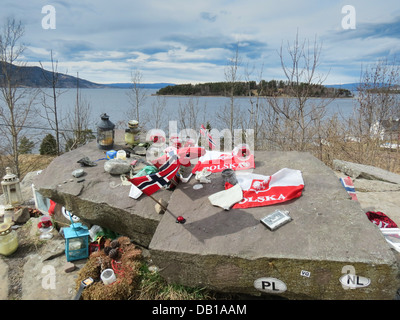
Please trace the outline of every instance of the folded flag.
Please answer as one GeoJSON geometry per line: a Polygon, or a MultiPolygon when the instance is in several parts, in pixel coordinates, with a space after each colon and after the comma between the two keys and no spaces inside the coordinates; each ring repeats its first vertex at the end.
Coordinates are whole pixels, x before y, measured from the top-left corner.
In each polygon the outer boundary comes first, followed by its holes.
{"type": "Polygon", "coordinates": [[[241,147],[239,148],[235,148],[232,152],[206,151],[205,154],[200,157],[197,163],[192,170],[193,175],[194,174],[203,170],[204,169],[214,173],[217,172],[221,172],[225,169],[242,170],[251,169],[255,168],[254,155],[250,153],[250,149],[241,147]]]}
{"type": "Polygon", "coordinates": [[[346,177],[344,178],[340,178],[340,180],[343,186],[350,196],[351,196],[352,200],[358,200],[354,186],[353,182],[350,177],[346,177]]]}
{"type": "Polygon", "coordinates": [[[385,214],[381,212],[368,211],[366,214],[368,218],[371,222],[375,224],[380,228],[398,228],[397,224],[385,214]]]}
{"type": "Polygon", "coordinates": [[[160,167],[158,172],[152,174],[139,177],[135,177],[131,179],[126,179],[137,187],[142,192],[149,196],[163,187],[168,186],[170,182],[174,179],[180,167],[179,161],[177,161],[178,157],[176,154],[171,154],[168,160],[160,167]]]}
{"type": "Polygon", "coordinates": [[[206,137],[208,142],[209,148],[211,150],[213,150],[216,146],[216,144],[213,139],[211,135],[208,131],[204,126],[202,123],[200,130],[200,133],[201,135],[206,137]]]}
{"type": "MultiPolygon", "coordinates": [[[[237,180],[243,191],[243,199],[232,207],[235,209],[240,209],[254,207],[265,206],[285,202],[300,197],[304,188],[304,183],[301,171],[285,168],[284,168],[270,176],[255,174],[237,174],[236,176],[237,180]]],[[[225,187],[226,189],[233,186],[227,183],[225,187]]]]}

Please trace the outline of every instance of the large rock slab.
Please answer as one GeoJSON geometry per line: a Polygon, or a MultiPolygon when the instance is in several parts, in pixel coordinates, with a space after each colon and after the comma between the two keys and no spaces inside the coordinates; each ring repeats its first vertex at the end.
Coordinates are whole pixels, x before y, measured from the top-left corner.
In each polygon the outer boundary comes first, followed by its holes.
{"type": "Polygon", "coordinates": [[[400,184],[400,175],[391,172],[383,169],[367,165],[360,164],[339,160],[333,160],[333,169],[340,171],[353,178],[353,179],[358,178],[362,178],[366,179],[383,181],[391,183],[400,184]]]}
{"type": "Polygon", "coordinates": [[[21,280],[22,288],[21,300],[72,300],[76,294],[76,280],[78,277],[78,271],[84,264],[86,260],[73,261],[77,269],[73,272],[65,273],[66,258],[64,253],[65,247],[65,240],[59,237],[47,241],[42,249],[36,253],[31,254],[26,257],[26,261],[23,267],[23,276],[21,280]]]}
{"type": "Polygon", "coordinates": [[[186,184],[180,184],[173,194],[168,207],[172,213],[165,213],[150,244],[152,259],[158,266],[162,276],[171,282],[192,286],[199,286],[225,292],[236,292],[256,295],[261,293],[254,286],[255,280],[262,278],[274,278],[286,283],[287,290],[279,295],[293,299],[393,299],[399,286],[399,270],[395,254],[389,247],[378,228],[368,220],[358,202],[352,201],[332,170],[308,153],[288,152],[255,152],[256,173],[270,175],[285,167],[302,171],[305,188],[300,198],[282,204],[241,210],[235,209],[225,211],[210,204],[208,196],[223,189],[221,174],[211,174],[212,183],[203,185],[202,189],[194,190],[192,186],[198,182],[193,179],[186,184]],[[260,219],[278,209],[288,210],[293,221],[272,232],[260,223],[260,219]],[[342,286],[339,280],[349,270],[354,270],[355,274],[370,279],[370,286],[363,288],[351,289],[342,286]],[[175,222],[180,214],[187,220],[183,225],[175,222]]]}
{"type": "MultiPolygon", "coordinates": [[[[120,175],[112,175],[104,170],[106,151],[99,149],[94,141],[86,145],[55,158],[48,167],[35,177],[33,183],[40,194],[64,206],[69,211],[80,218],[89,225],[98,225],[129,237],[138,244],[147,248],[161,218],[160,214],[155,211],[155,201],[142,195],[138,200],[129,197],[130,185],[122,185],[120,175]],[[77,161],[86,157],[98,165],[90,167],[82,167],[77,161]],[[73,177],[72,172],[79,168],[84,168],[84,176],[77,178],[73,177]],[[85,181],[79,182],[82,178],[85,181]]],[[[124,149],[123,135],[117,131],[114,150],[124,149]]],[[[168,190],[159,190],[155,197],[168,202],[172,192],[168,190]]]]}
{"type": "MultiPolygon", "coordinates": [[[[353,180],[353,182],[357,197],[359,203],[364,212],[371,211],[379,211],[384,213],[400,227],[400,184],[372,179],[366,179],[359,177],[353,180]]],[[[339,178],[343,178],[346,176],[344,173],[337,171],[336,174],[339,178]]],[[[390,172],[390,176],[395,177],[396,174],[390,172]]],[[[400,175],[396,178],[400,181],[400,175]]],[[[395,179],[391,180],[395,182],[395,179]]]]}

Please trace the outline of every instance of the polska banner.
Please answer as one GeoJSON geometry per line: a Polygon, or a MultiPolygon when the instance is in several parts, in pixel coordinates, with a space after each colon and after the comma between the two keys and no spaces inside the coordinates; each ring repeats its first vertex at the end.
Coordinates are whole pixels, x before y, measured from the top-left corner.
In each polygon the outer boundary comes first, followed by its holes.
{"type": "MultiPolygon", "coordinates": [[[[304,188],[304,183],[301,172],[302,171],[284,168],[270,176],[255,174],[237,174],[236,176],[237,180],[243,191],[243,199],[232,207],[238,209],[265,206],[285,202],[300,197],[304,188]]],[[[227,189],[233,186],[230,184],[226,183],[225,188],[227,189]]]]}
{"type": "Polygon", "coordinates": [[[193,175],[194,174],[203,170],[204,168],[213,173],[222,171],[225,169],[232,169],[236,171],[239,170],[254,169],[255,167],[254,156],[247,145],[242,145],[237,147],[231,152],[207,151],[198,160],[198,161],[192,170],[193,175]]]}

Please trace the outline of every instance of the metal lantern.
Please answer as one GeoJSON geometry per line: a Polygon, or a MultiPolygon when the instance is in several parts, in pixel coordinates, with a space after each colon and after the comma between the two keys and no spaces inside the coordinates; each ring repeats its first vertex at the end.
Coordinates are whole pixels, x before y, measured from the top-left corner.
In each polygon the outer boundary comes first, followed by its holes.
{"type": "Polygon", "coordinates": [[[109,116],[105,113],[101,115],[101,120],[98,124],[97,127],[97,140],[98,146],[100,149],[109,150],[113,148],[114,142],[114,131],[115,125],[109,120],[109,116]]]}
{"type": "Polygon", "coordinates": [[[23,202],[20,186],[20,182],[17,176],[11,172],[11,168],[7,166],[6,170],[6,174],[3,178],[2,182],[1,183],[5,197],[5,202],[6,206],[7,204],[12,206],[20,204],[23,202]]]}
{"type": "Polygon", "coordinates": [[[80,223],[74,223],[69,227],[64,229],[65,246],[65,250],[67,261],[71,261],[76,260],[87,258],[89,255],[89,233],[88,228],[80,223]]]}

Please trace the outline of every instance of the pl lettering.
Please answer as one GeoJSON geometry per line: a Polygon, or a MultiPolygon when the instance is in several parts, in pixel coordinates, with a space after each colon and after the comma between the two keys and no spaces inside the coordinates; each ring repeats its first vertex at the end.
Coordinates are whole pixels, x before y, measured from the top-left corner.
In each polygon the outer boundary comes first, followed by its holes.
{"type": "Polygon", "coordinates": [[[266,281],[262,281],[262,289],[267,290],[278,291],[280,290],[276,288],[275,283],[275,282],[266,281]]]}

